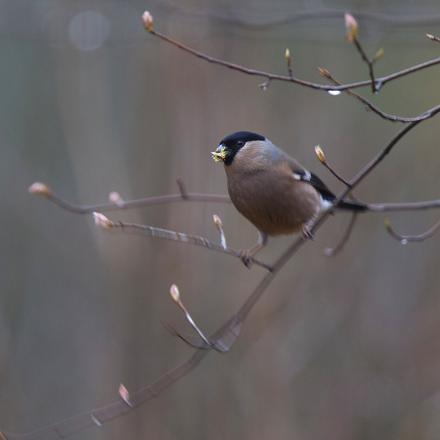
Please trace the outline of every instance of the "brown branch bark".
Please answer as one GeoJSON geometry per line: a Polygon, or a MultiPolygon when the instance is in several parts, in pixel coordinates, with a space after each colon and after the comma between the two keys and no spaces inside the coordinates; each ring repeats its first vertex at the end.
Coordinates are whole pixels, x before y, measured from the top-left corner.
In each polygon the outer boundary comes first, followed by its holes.
{"type": "MultiPolygon", "coordinates": [[[[143,236],[148,236],[154,238],[163,239],[203,247],[213,251],[233,256],[241,260],[241,252],[232,248],[224,246],[222,243],[217,244],[204,237],[188,234],[181,232],[155,227],[148,225],[125,222],[117,221],[112,221],[106,218],[96,221],[96,216],[102,215],[96,212],[95,221],[106,229],[121,229],[125,231],[130,231],[141,232],[143,236]]],[[[270,271],[273,270],[271,266],[255,258],[251,257],[250,259],[252,263],[270,271]]]]}
{"type": "MultiPolygon", "coordinates": [[[[293,83],[308,88],[324,91],[345,91],[351,89],[360,88],[368,86],[375,87],[378,83],[381,87],[387,83],[430,67],[440,64],[440,57],[432,59],[384,76],[374,79],[343,84],[328,85],[316,83],[298,78],[293,75],[281,75],[250,68],[211,56],[201,51],[192,48],[162,33],[151,28],[147,31],[153,35],[183,51],[210,63],[216,64],[248,75],[265,78],[265,82],[278,81],[293,83]]],[[[410,123],[415,121],[427,119],[432,116],[428,112],[424,112],[414,117],[404,117],[383,112],[367,100],[362,98],[365,105],[381,117],[394,122],[410,123]]]]}
{"type": "Polygon", "coordinates": [[[29,186],[29,192],[34,194],[41,195],[63,209],[76,214],[86,214],[96,212],[103,212],[121,210],[145,207],[154,206],[179,202],[201,202],[224,203],[230,203],[230,197],[223,195],[197,193],[182,193],[148,197],[114,203],[105,203],[89,205],[80,205],[72,203],[61,197],[55,193],[48,187],[44,184],[37,182],[29,186]],[[34,189],[41,184],[45,188],[44,190],[34,189]]]}

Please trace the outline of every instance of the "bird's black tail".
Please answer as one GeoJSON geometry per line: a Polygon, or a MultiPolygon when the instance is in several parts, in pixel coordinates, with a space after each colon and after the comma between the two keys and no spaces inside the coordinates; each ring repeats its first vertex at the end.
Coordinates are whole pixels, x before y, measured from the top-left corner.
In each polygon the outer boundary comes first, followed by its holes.
{"type": "Polygon", "coordinates": [[[357,212],[362,212],[367,210],[368,209],[367,205],[364,204],[356,201],[342,200],[342,201],[338,203],[337,208],[357,212]]]}

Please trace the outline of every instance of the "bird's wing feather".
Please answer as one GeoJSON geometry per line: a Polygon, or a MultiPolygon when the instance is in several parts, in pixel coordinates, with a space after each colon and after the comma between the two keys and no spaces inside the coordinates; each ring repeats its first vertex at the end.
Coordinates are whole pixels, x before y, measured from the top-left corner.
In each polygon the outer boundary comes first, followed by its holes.
{"type": "Polygon", "coordinates": [[[335,199],[335,195],[332,192],[319,177],[300,166],[297,162],[292,159],[289,161],[289,165],[292,171],[294,178],[297,180],[309,183],[325,200],[332,201],[335,199]]]}

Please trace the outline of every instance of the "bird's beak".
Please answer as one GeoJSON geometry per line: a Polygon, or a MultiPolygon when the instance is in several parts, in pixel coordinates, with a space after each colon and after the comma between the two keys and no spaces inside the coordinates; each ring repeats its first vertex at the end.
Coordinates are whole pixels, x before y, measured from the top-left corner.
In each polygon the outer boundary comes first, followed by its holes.
{"type": "Polygon", "coordinates": [[[212,158],[215,162],[217,162],[224,161],[226,158],[226,148],[224,145],[220,144],[214,152],[211,152],[212,158]]]}

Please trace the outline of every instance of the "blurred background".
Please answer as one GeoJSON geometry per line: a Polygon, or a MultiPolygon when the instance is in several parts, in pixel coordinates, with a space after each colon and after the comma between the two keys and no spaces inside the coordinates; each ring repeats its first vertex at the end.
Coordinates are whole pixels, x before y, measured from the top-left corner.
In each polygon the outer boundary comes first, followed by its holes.
{"type": "MultiPolygon", "coordinates": [[[[169,322],[188,333],[184,320],[168,296],[169,286],[175,282],[197,322],[210,334],[238,308],[265,273],[261,268],[248,270],[235,259],[200,248],[97,229],[90,215],[74,215],[26,192],[31,182],[42,181],[68,200],[79,203],[106,202],[109,191],[118,191],[124,199],[177,192],[176,178],[181,176],[189,191],[226,193],[224,170],[210,159],[210,152],[225,135],[241,129],[261,132],[323,178],[336,192],[342,187],[317,161],[312,147],[321,143],[331,163],[345,177],[353,176],[402,126],[381,120],[347,95],[334,96],[282,83],[273,83],[263,92],[259,80],[195,59],[144,32],[140,17],[146,8],[154,15],[156,29],[214,56],[267,71],[285,73],[284,50],[289,46],[296,76],[321,83],[316,67],[326,67],[342,82],[369,78],[356,50],[344,38],[343,12],[349,10],[360,22],[360,39],[371,56],[382,46],[386,55],[375,67],[379,76],[439,56],[440,46],[425,39],[425,32],[436,34],[440,25],[440,8],[437,1],[314,1],[78,0],[4,0],[0,2],[0,105],[1,153],[0,169],[2,224],[0,231],[0,430],[26,432],[115,400],[120,382],[132,390],[143,387],[193,353],[169,334],[162,323],[169,322]]],[[[195,371],[155,399],[122,419],[75,435],[73,439],[339,439],[438,439],[440,435],[440,322],[439,236],[420,244],[402,246],[385,233],[382,214],[362,216],[345,250],[333,259],[323,256],[324,248],[336,244],[350,218],[337,214],[284,268],[250,316],[236,345],[228,355],[211,354],[195,371]]],[[[398,144],[392,154],[355,192],[359,198],[372,202],[425,200],[439,198],[439,118],[421,124],[398,144]]],[[[254,228],[229,205],[187,203],[108,214],[111,219],[135,221],[218,239],[211,214],[221,215],[230,245],[247,248],[257,237],[254,228]]],[[[437,66],[387,85],[372,100],[385,111],[413,116],[440,102],[437,66]]],[[[439,212],[393,213],[391,222],[404,233],[420,233],[436,220],[439,212]]],[[[271,262],[292,242],[292,236],[273,239],[261,257],[271,262]]]]}

